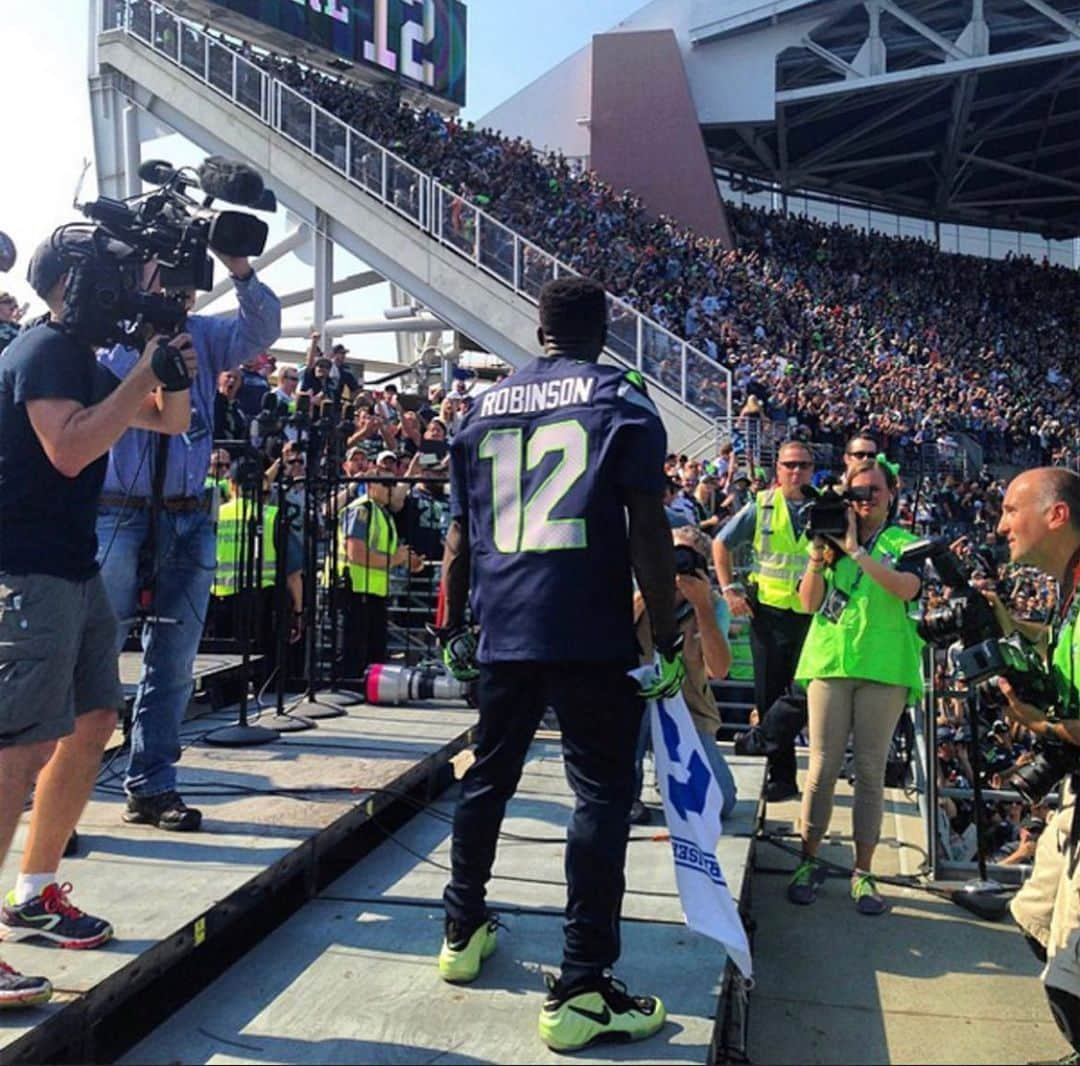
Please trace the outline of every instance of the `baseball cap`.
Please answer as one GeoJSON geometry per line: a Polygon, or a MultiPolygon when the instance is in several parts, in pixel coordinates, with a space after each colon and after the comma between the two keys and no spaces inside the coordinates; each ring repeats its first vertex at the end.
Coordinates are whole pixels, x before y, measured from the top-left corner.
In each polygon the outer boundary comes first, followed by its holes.
{"type": "Polygon", "coordinates": [[[363,448],[358,445],[353,445],[346,450],[345,457],[346,460],[350,459],[358,455],[365,456],[363,448]]]}
{"type": "Polygon", "coordinates": [[[398,457],[395,452],[388,450],[384,450],[379,453],[376,458],[376,463],[380,464],[387,461],[398,462],[398,457]]]}
{"type": "Polygon", "coordinates": [[[345,345],[341,343],[337,343],[331,349],[332,353],[337,353],[348,354],[349,350],[345,345]]]}
{"type": "Polygon", "coordinates": [[[1044,819],[1033,816],[1029,816],[1020,823],[1020,828],[1036,834],[1041,833],[1046,827],[1046,823],[1044,819]]]}

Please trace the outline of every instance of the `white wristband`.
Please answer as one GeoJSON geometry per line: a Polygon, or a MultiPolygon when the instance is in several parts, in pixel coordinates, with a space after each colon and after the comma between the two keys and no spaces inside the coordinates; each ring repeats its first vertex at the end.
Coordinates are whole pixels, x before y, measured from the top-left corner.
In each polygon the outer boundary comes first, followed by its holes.
{"type": "Polygon", "coordinates": [[[868,554],[865,548],[859,545],[851,554],[852,561],[857,561],[868,556],[868,554]]]}

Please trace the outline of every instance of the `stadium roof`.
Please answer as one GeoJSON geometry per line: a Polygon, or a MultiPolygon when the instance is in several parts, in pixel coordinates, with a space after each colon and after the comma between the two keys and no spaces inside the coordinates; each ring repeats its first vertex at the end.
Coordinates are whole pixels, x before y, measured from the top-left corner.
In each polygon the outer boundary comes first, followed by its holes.
{"type": "MultiPolygon", "coordinates": [[[[776,183],[786,191],[807,190],[944,221],[1038,232],[1051,239],[1080,235],[1080,0],[866,0],[782,0],[760,5],[719,1],[696,4],[681,41],[689,66],[713,52],[714,73],[720,74],[723,57],[755,55],[773,74],[772,109],[755,106],[744,119],[735,106],[716,116],[700,115],[703,132],[714,168],[776,183]]],[[[616,28],[623,31],[640,28],[641,17],[666,4],[656,0],[616,28]]]]}

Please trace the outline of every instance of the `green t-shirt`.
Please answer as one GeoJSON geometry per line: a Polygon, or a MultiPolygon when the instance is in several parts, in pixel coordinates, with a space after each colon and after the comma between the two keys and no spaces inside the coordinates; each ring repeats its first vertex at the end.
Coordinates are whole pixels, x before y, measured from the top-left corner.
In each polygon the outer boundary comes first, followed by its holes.
{"type": "Polygon", "coordinates": [[[1079,593],[1053,645],[1053,653],[1051,659],[1051,671],[1059,699],[1058,716],[1062,718],[1080,718],[1080,634],[1077,630],[1077,615],[1080,610],[1080,595],[1079,593]]]}

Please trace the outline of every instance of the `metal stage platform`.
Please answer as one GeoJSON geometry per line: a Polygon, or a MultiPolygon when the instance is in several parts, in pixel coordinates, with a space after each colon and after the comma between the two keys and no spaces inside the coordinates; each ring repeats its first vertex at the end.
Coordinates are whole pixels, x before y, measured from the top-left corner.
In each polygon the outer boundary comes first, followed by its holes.
{"type": "MultiPolygon", "coordinates": [[[[317,730],[286,735],[278,742],[254,749],[219,749],[200,742],[207,730],[232,722],[231,713],[218,712],[185,722],[181,787],[189,803],[204,809],[204,831],[197,834],[172,834],[120,821],[123,799],[118,776],[106,762],[99,788],[79,825],[79,856],[63,861],[60,878],[75,884],[73,899],[88,912],[107,916],[116,930],[115,940],[100,950],[79,953],[24,943],[3,944],[3,958],[24,972],[47,974],[57,992],[47,1008],[5,1012],[0,1018],[0,1063],[108,1062],[150,1030],[363,855],[379,837],[375,824],[395,826],[451,783],[451,758],[467,745],[476,714],[462,705],[430,703],[407,708],[353,707],[346,717],[321,721],[317,730]]],[[[15,883],[23,829],[0,875],[4,891],[15,883]]]]}
{"type": "MultiPolygon", "coordinates": [[[[100,787],[80,825],[80,856],[63,862],[61,877],[77,886],[72,897],[87,910],[111,918],[117,938],[101,950],[78,953],[20,943],[3,946],[3,957],[24,972],[49,975],[57,992],[48,1008],[0,1015],[0,1063],[128,1062],[412,1062],[448,1053],[446,1061],[555,1062],[535,1037],[536,1017],[544,992],[539,969],[558,964],[564,896],[562,861],[565,822],[571,803],[555,734],[540,733],[508,817],[490,898],[510,926],[479,984],[468,990],[442,984],[433,963],[442,931],[440,901],[448,858],[453,760],[468,745],[475,713],[459,705],[431,703],[407,708],[353,707],[347,715],[265,747],[232,751],[200,743],[205,731],[229,720],[221,711],[186,723],[181,786],[190,803],[204,808],[204,832],[183,836],[122,824],[120,786],[106,765],[100,787]]],[[[634,827],[630,844],[621,977],[664,997],[672,1018],[662,1034],[640,1050],[650,1062],[714,1062],[722,1028],[728,1024],[731,969],[720,946],[684,928],[658,794],[646,786],[656,825],[634,827]]],[[[732,890],[745,906],[764,766],[761,761],[734,758],[741,799],[718,854],[732,890]]],[[[585,1062],[623,1059],[627,1054],[609,1046],[582,1057],[585,1062]]],[[[21,836],[0,877],[4,887],[14,883],[21,836]]]]}
{"type": "MultiPolygon", "coordinates": [[[[541,733],[535,743],[517,794],[509,807],[489,900],[507,926],[480,979],[469,988],[443,984],[434,961],[442,935],[441,897],[449,857],[452,792],[432,805],[324,891],[120,1061],[131,1063],[534,1063],[566,1061],[545,1048],[536,1034],[537,1017],[545,993],[540,971],[558,969],[565,896],[563,861],[565,824],[572,804],[556,736],[541,733]]],[[[581,1062],[705,1063],[717,1060],[718,1017],[726,1017],[725,954],[719,945],[686,929],[675,887],[670,845],[657,808],[653,825],[632,827],[623,926],[623,956],[616,971],[632,988],[662,995],[671,1017],[661,1034],[638,1046],[599,1045],[572,1057],[581,1062]]],[[[735,758],[731,759],[742,799],[719,844],[719,858],[734,893],[746,902],[754,823],[764,778],[764,761],[735,758]]],[[[647,785],[645,800],[659,801],[647,785]]]]}

